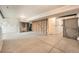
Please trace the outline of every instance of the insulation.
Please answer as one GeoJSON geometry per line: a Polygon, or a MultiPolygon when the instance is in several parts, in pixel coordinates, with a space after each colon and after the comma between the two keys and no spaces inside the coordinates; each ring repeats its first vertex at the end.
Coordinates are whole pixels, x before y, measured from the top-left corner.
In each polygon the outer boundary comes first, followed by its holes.
{"type": "Polygon", "coordinates": [[[63,22],[63,28],[64,32],[63,30],[63,36],[66,37],[70,38],[77,39],[79,31],[78,33],[78,18],[71,18],[69,19],[64,19],[63,22]]]}

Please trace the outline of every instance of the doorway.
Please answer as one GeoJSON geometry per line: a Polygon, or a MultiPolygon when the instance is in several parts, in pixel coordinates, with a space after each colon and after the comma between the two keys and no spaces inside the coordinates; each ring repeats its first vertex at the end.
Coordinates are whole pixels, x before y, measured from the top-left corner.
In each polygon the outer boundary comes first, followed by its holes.
{"type": "Polygon", "coordinates": [[[20,22],[20,32],[27,32],[32,31],[32,24],[25,22],[20,22]]]}

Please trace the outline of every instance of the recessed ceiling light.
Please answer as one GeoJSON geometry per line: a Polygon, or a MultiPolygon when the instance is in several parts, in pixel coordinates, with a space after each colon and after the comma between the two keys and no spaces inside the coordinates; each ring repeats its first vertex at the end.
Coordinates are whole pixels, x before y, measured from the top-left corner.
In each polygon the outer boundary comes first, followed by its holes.
{"type": "Polygon", "coordinates": [[[22,19],[27,18],[23,15],[19,17],[22,19]]]}

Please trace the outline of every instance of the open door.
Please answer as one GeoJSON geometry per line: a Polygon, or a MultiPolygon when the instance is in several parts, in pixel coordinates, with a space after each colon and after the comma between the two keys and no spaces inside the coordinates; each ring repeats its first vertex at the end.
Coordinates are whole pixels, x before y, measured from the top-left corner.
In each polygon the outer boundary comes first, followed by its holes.
{"type": "Polygon", "coordinates": [[[70,38],[77,39],[78,35],[78,18],[76,17],[74,18],[64,19],[63,22],[63,36],[66,37],[70,38]]]}

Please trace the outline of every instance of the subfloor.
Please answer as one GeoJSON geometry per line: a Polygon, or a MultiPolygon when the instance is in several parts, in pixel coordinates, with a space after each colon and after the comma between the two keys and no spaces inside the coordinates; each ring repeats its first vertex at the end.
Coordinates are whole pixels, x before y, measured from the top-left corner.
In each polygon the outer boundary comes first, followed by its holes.
{"type": "Polygon", "coordinates": [[[28,33],[15,34],[14,36],[14,34],[10,35],[12,34],[8,35],[6,35],[8,34],[4,35],[4,39],[2,40],[0,40],[0,52],[5,53],[64,53],[69,52],[67,53],[75,52],[79,52],[79,41],[72,39],[65,38],[60,35],[56,34],[52,35],[41,35],[37,33],[32,32],[28,32],[28,33]]]}

